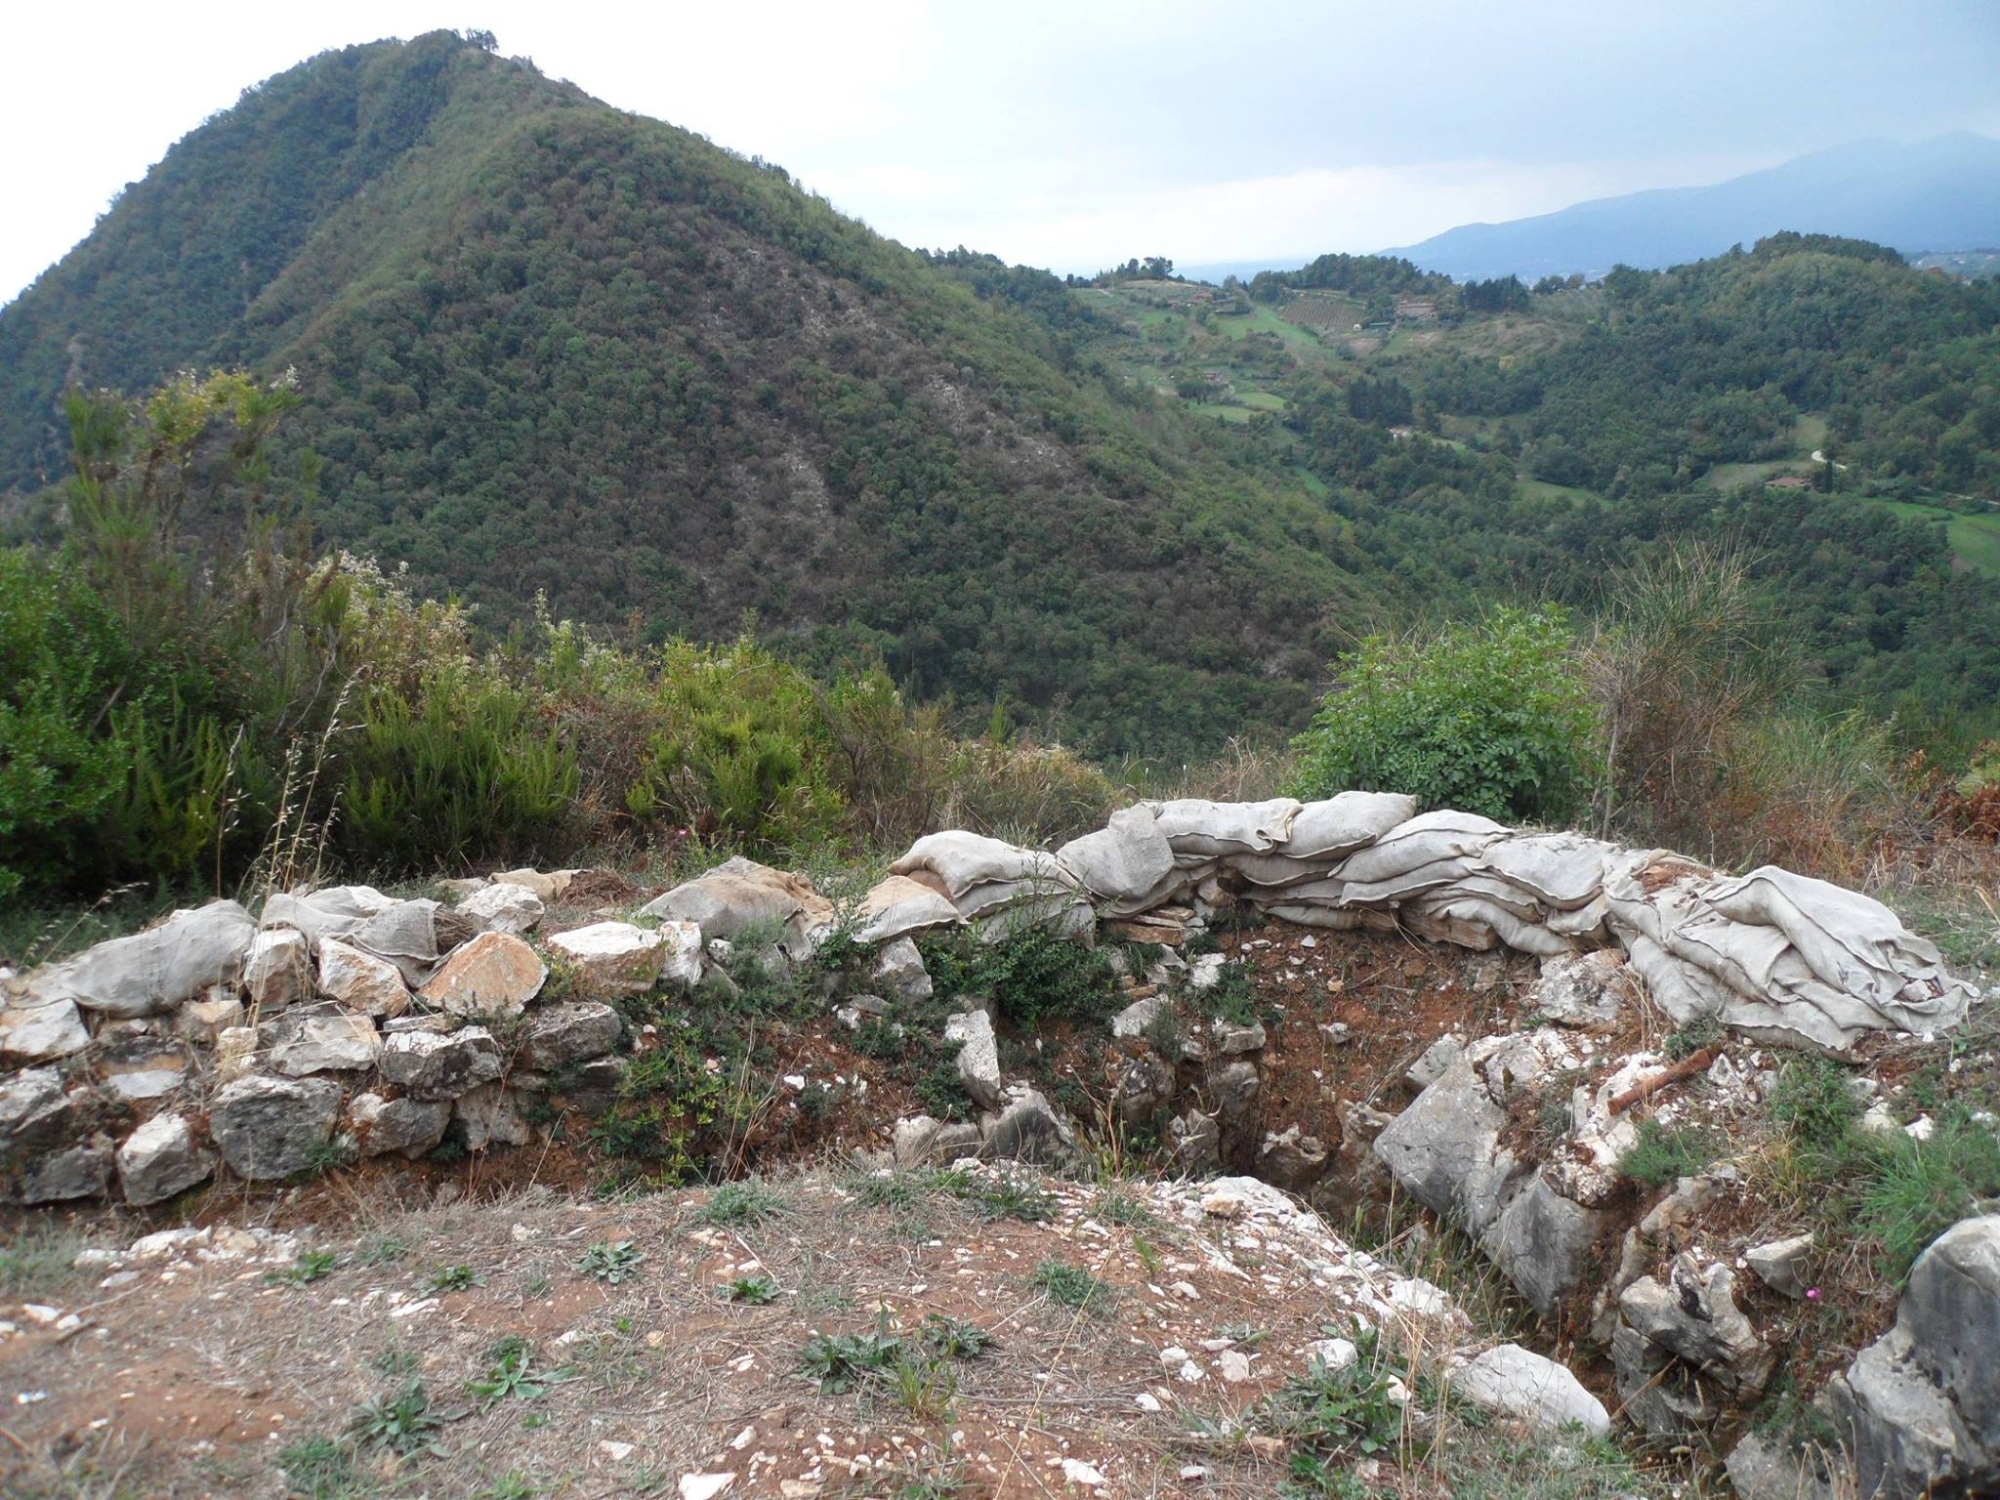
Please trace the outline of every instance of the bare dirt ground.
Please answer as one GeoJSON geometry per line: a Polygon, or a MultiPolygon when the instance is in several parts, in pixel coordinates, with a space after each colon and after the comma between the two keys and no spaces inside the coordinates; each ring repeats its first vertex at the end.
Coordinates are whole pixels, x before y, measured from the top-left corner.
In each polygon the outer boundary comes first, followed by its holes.
{"type": "Polygon", "coordinates": [[[67,1272],[52,1255],[36,1304],[6,1309],[14,1328],[0,1340],[0,1481],[9,1495],[267,1496],[376,1494],[597,1496],[710,1493],[684,1477],[736,1475],[725,1493],[749,1495],[1269,1495],[1283,1481],[1282,1445],[1212,1437],[1302,1368],[1307,1345],[1439,1295],[1294,1229],[1201,1207],[1208,1185],[1075,1184],[989,1167],[974,1172],[875,1177],[814,1173],[767,1183],[598,1204],[543,1188],[418,1212],[353,1205],[354,1231],[337,1236],[211,1230],[173,1248],[67,1272]],[[801,1362],[816,1333],[895,1337],[913,1347],[942,1318],[981,1332],[993,1343],[973,1358],[942,1357],[916,1375],[855,1376],[852,1390],[824,1390],[801,1362]],[[382,1409],[417,1385],[437,1426],[416,1425],[399,1455],[382,1409]],[[477,1391],[504,1339],[523,1340],[522,1384],[511,1395],[477,1391]],[[592,1245],[597,1251],[624,1271],[616,1283],[589,1274],[592,1245]]]}

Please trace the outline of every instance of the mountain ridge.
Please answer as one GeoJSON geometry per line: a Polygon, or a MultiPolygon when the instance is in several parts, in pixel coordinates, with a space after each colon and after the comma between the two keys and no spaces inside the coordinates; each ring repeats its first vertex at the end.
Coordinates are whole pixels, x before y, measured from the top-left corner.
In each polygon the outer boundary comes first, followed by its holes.
{"type": "Polygon", "coordinates": [[[1908,144],[1867,140],[1802,156],[1776,166],[1706,186],[1652,189],[1579,203],[1553,213],[1504,222],[1460,225],[1412,245],[1382,252],[1461,279],[1501,276],[1600,275],[1619,263],[1652,270],[1702,259],[1786,230],[1872,240],[1908,254],[1965,250],[2000,242],[2000,142],[1966,131],[1908,144]]]}

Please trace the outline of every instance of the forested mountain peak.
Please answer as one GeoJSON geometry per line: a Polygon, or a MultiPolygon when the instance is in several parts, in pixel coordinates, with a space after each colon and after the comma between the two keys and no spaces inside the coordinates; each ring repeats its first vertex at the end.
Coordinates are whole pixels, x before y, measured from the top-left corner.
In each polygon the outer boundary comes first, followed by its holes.
{"type": "Polygon", "coordinates": [[[539,592],[557,612],[646,636],[730,634],[745,618],[818,654],[877,652],[918,693],[1011,701],[1108,746],[1211,741],[1239,720],[1296,715],[1313,673],[1339,639],[1332,615],[1353,591],[1336,559],[1340,529],[1295,478],[1233,463],[1221,434],[1075,361],[1075,327],[1090,319],[1053,278],[966,253],[929,257],[889,242],[799,189],[781,169],[735,156],[675,127],[617,111],[449,33],[328,53],[265,83],[175,147],[81,245],[0,315],[0,476],[30,489],[59,472],[58,398],[66,382],[140,390],[182,365],[297,369],[304,430],[324,461],[316,518],[326,537],[479,603],[492,626],[523,618],[539,592]]]}

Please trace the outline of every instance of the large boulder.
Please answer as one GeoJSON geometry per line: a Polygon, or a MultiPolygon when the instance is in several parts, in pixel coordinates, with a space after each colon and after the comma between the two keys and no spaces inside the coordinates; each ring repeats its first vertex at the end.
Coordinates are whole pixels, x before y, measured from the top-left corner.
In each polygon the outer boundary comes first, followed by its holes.
{"type": "Polygon", "coordinates": [[[536,893],[525,886],[504,882],[495,882],[480,887],[458,903],[455,909],[458,914],[475,920],[490,932],[520,935],[530,932],[540,923],[546,912],[545,903],[536,893]]]}
{"type": "Polygon", "coordinates": [[[492,1021],[517,1017],[541,989],[549,971],[531,946],[518,936],[489,930],[457,948],[419,992],[426,1003],[449,1014],[492,1021]]]}
{"type": "Polygon", "coordinates": [[[1499,1215],[1506,1187],[1519,1172],[1519,1162],[1497,1144],[1507,1116],[1491,1098],[1467,1057],[1462,1054],[1378,1135],[1373,1149],[1408,1194],[1477,1236],[1499,1215]]]}
{"type": "Polygon", "coordinates": [[[237,982],[257,929],[248,912],[234,901],[216,901],[198,909],[178,911],[158,926],[138,934],[101,943],[72,958],[38,971],[27,978],[30,992],[41,1004],[68,1000],[87,1011],[113,1018],[133,1018],[174,1008],[214,986],[237,982]]]}
{"type": "Polygon", "coordinates": [[[209,1128],[226,1164],[238,1175],[253,1180],[281,1179],[316,1165],[331,1139],[341,1100],[341,1086],[321,1077],[296,1079],[251,1075],[224,1086],[211,1106],[209,1128]]]}
{"type": "Polygon", "coordinates": [[[211,1177],[214,1169],[214,1156],[199,1145],[188,1119],[177,1113],[162,1113],[140,1125],[118,1149],[116,1163],[126,1201],[138,1207],[161,1202],[211,1177]]]}
{"type": "Polygon", "coordinates": [[[343,939],[325,938],[319,945],[318,987],[322,993],[351,1010],[373,1017],[390,1018],[403,1014],[411,1000],[402,971],[392,963],[343,939]]]}
{"type": "Polygon", "coordinates": [[[274,1071],[287,1077],[300,1078],[319,1073],[363,1070],[375,1066],[382,1044],[373,1023],[367,1016],[333,1008],[316,1013],[289,1016],[266,1026],[270,1036],[268,1063],[274,1071]]]}
{"type": "Polygon", "coordinates": [[[534,1130],[519,1112],[519,1092],[498,1081],[480,1085],[459,1096],[452,1104],[453,1119],[459,1124],[467,1151],[483,1151],[493,1144],[526,1145],[534,1139],[534,1130]]]}
{"type": "Polygon", "coordinates": [[[310,943],[305,934],[293,928],[269,927],[255,933],[246,958],[243,986],[252,1004],[264,1010],[279,1009],[311,998],[313,984],[310,943]]]}
{"type": "Polygon", "coordinates": [[[386,1037],[377,1063],[382,1076],[418,1100],[451,1100],[478,1086],[501,1078],[505,1062],[497,1042],[485,1027],[469,1026],[448,1034],[425,1031],[400,1032],[386,1037]]]}
{"type": "Polygon", "coordinates": [[[345,1129],[353,1138],[362,1157],[370,1157],[397,1152],[412,1160],[433,1149],[442,1139],[452,1116],[452,1104],[444,1100],[421,1100],[410,1097],[390,1099],[371,1092],[355,1096],[348,1104],[345,1129]]]}
{"type": "Polygon", "coordinates": [[[902,935],[884,945],[872,971],[871,982],[879,991],[907,1004],[917,1004],[933,998],[933,985],[917,946],[911,938],[902,935]]]}
{"type": "Polygon", "coordinates": [[[66,1092],[59,1072],[51,1066],[24,1070],[0,1083],[0,1160],[23,1160],[57,1147],[72,1136],[81,1120],[77,1099],[66,1092]]]}
{"type": "Polygon", "coordinates": [[[2000,1214],[1966,1219],[1940,1235],[1914,1264],[1896,1321],[1910,1333],[1916,1360],[1950,1393],[1974,1438],[1989,1449],[2000,1450],[2000,1214]]]}
{"type": "Polygon", "coordinates": [[[1531,1174],[1480,1237],[1480,1246],[1541,1315],[1550,1316],[1561,1296],[1580,1285],[1589,1267],[1591,1250],[1609,1221],[1605,1214],[1582,1206],[1557,1193],[1538,1172],[1531,1174]]]}
{"type": "Polygon", "coordinates": [[[614,1050],[623,1032],[623,1024],[615,1009],[595,1001],[542,1007],[529,1018],[519,1056],[521,1066],[537,1072],[548,1073],[602,1056],[614,1050]]]}
{"type": "Polygon", "coordinates": [[[30,1205],[103,1196],[115,1168],[115,1149],[110,1138],[99,1133],[85,1142],[36,1158],[22,1171],[15,1185],[15,1197],[21,1204],[30,1205]]]}
{"type": "Polygon", "coordinates": [[[1072,1132],[1042,1093],[1019,1083],[1008,1090],[1001,1111],[982,1117],[980,1155],[990,1159],[1013,1159],[1032,1162],[1049,1162],[1066,1153],[1075,1144],[1072,1132]]]}
{"type": "Polygon", "coordinates": [[[593,996],[645,993],[660,981],[667,954],[666,938],[661,931],[649,930],[626,922],[604,921],[547,938],[547,946],[575,969],[578,992],[593,996]]]}
{"type": "Polygon", "coordinates": [[[75,1002],[67,998],[40,1003],[10,1001],[0,1007],[0,1060],[13,1065],[53,1062],[87,1048],[91,1039],[75,1002]]]}
{"type": "Polygon", "coordinates": [[[1002,1078],[996,1038],[990,1018],[984,1010],[973,1010],[949,1017],[944,1034],[945,1043],[958,1046],[956,1063],[959,1077],[968,1093],[981,1108],[996,1109],[1000,1103],[1002,1078]]]}
{"type": "Polygon", "coordinates": [[[1566,1366],[1509,1342],[1486,1350],[1452,1373],[1450,1384],[1454,1393],[1484,1408],[1519,1421],[1542,1433],[1555,1434],[1572,1425],[1591,1438],[1606,1436],[1613,1426],[1606,1410],[1566,1366]]]}

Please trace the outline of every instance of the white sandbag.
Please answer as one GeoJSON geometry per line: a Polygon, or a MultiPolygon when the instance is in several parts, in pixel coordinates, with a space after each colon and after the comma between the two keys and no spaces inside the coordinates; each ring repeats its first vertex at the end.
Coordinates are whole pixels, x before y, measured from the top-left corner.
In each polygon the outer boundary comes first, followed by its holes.
{"type": "Polygon", "coordinates": [[[395,902],[361,922],[346,938],[350,943],[394,965],[411,988],[418,988],[429,978],[439,961],[449,953],[449,947],[439,942],[436,923],[440,902],[419,899],[395,902]]]}
{"type": "Polygon", "coordinates": [[[273,894],[266,900],[259,919],[263,927],[290,927],[304,933],[315,949],[324,937],[347,937],[369,919],[396,904],[395,899],[367,886],[336,886],[317,891],[273,894]]]}
{"type": "Polygon", "coordinates": [[[1543,958],[1575,951],[1572,944],[1537,921],[1527,920],[1504,904],[1452,886],[1417,898],[1403,909],[1404,923],[1423,936],[1485,951],[1499,945],[1543,958]],[[1463,934],[1486,934],[1485,941],[1467,941],[1463,934]]]}
{"type": "Polygon", "coordinates": [[[1401,903],[1429,891],[1461,882],[1475,873],[1472,861],[1462,857],[1448,857],[1371,880],[1354,879],[1351,861],[1342,866],[1337,878],[1347,881],[1347,898],[1353,905],[1384,906],[1401,903]]]}
{"type": "Polygon", "coordinates": [[[1723,881],[1706,892],[1706,902],[1716,912],[1737,922],[1764,924],[1782,931],[1816,978],[1830,988],[1863,1002],[1893,1028],[1915,1032],[1934,1031],[1961,1020],[1972,996],[1970,987],[1945,975],[1937,947],[1907,930],[1890,909],[1862,894],[1767,865],[1735,880],[1723,881]]]}
{"type": "Polygon", "coordinates": [[[1552,911],[1545,921],[1550,930],[1583,946],[1588,946],[1611,940],[1607,922],[1609,907],[1608,899],[1601,893],[1587,905],[1573,909],[1552,911]]]}
{"type": "Polygon", "coordinates": [[[1609,864],[1621,851],[1614,845],[1573,833],[1534,833],[1501,838],[1485,848],[1480,860],[1488,869],[1533,894],[1549,906],[1566,909],[1584,906],[1601,893],[1609,864]]]}
{"type": "Polygon", "coordinates": [[[1294,859],[1336,858],[1366,846],[1416,815],[1416,799],[1404,793],[1347,791],[1328,799],[1306,803],[1300,808],[1280,852],[1294,859]]]}
{"type": "Polygon", "coordinates": [[[1523,921],[1539,925],[1547,919],[1550,910],[1535,895],[1508,880],[1486,871],[1476,863],[1469,874],[1449,887],[1449,892],[1479,898],[1502,906],[1523,921]]]}
{"type": "Polygon", "coordinates": [[[216,901],[197,909],[177,911],[151,930],[98,944],[75,956],[27,976],[28,1006],[48,1006],[67,999],[82,1009],[113,1018],[133,1018],[177,1007],[215,985],[236,983],[257,929],[248,911],[233,901],[216,901]]]}
{"type": "Polygon", "coordinates": [[[1683,963],[1654,940],[1640,932],[1629,930],[1619,933],[1631,969],[1640,977],[1651,1000],[1678,1026],[1686,1027],[1705,1019],[1719,1019],[1731,1000],[1729,992],[1710,976],[1690,964],[1683,963]]]}
{"type": "Polygon", "coordinates": [[[944,893],[956,903],[974,887],[996,883],[1050,883],[1067,887],[1074,884],[1052,857],[1044,852],[1019,848],[1001,840],[963,831],[953,830],[931,834],[917,840],[910,850],[890,866],[890,874],[913,876],[928,870],[942,881],[944,893]]]}
{"type": "Polygon", "coordinates": [[[784,928],[788,940],[780,945],[794,949],[805,936],[833,919],[833,905],[819,894],[806,877],[768,867],[738,855],[654,899],[640,909],[640,914],[664,921],[692,921],[700,928],[703,940],[727,939],[752,926],[784,928]]]}
{"type": "Polygon", "coordinates": [[[1227,854],[1267,852],[1286,842],[1302,805],[1294,799],[1282,798],[1254,803],[1222,803],[1196,799],[1182,799],[1144,804],[1155,814],[1158,826],[1177,854],[1223,855],[1227,854]]]}
{"type": "Polygon", "coordinates": [[[1094,897],[1101,915],[1131,916],[1160,903],[1156,891],[1176,876],[1175,854],[1149,806],[1143,803],[1113,812],[1105,828],[1072,841],[1056,851],[1057,864],[1094,897]]]}
{"type": "Polygon", "coordinates": [[[863,899],[859,914],[860,924],[855,933],[856,940],[870,946],[888,942],[900,936],[958,922],[961,918],[954,904],[932,888],[906,876],[891,875],[871,889],[863,899]]]}
{"type": "Polygon", "coordinates": [[[1279,888],[1322,879],[1329,875],[1339,862],[1339,858],[1299,859],[1282,850],[1269,854],[1239,854],[1225,857],[1220,863],[1251,885],[1268,888],[1279,888]]]}
{"type": "Polygon", "coordinates": [[[1255,889],[1245,894],[1245,899],[1268,911],[1280,904],[1338,907],[1349,907],[1349,883],[1334,876],[1322,876],[1315,879],[1280,888],[1255,889]]]}
{"type": "Polygon", "coordinates": [[[1474,857],[1508,831],[1501,825],[1479,815],[1443,810],[1412,817],[1381,836],[1374,844],[1351,855],[1339,866],[1343,877],[1358,882],[1386,881],[1415,869],[1449,859],[1474,857]]]}

